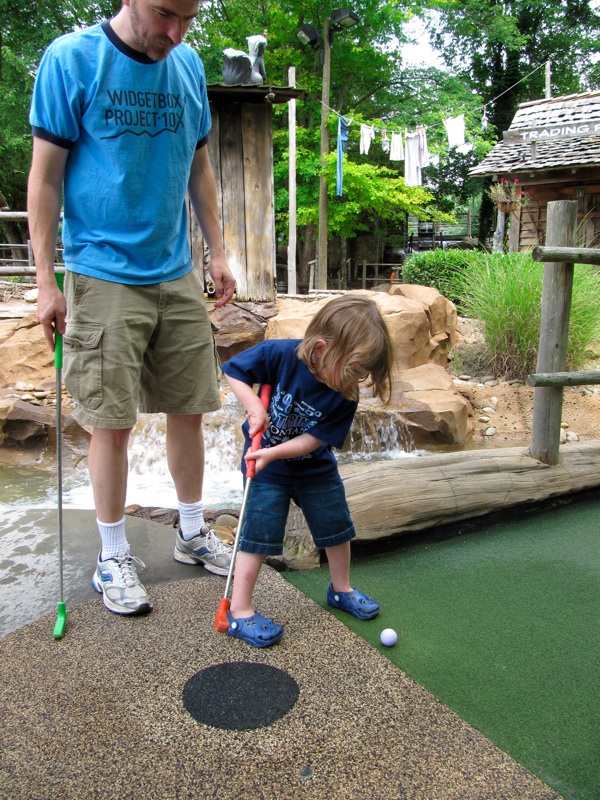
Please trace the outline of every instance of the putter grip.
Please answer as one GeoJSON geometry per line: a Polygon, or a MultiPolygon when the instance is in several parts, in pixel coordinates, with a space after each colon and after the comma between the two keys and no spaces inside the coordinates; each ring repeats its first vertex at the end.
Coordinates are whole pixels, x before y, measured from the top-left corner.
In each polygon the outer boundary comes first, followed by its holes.
{"type": "MultiPolygon", "coordinates": [[[[55,327],[55,338],[54,357],[55,369],[62,369],[63,351],[63,338],[62,336],[55,327]]],[[[64,283],[64,273],[55,273],[56,282],[61,292],[63,291],[64,283]]]]}
{"type": "MultiPolygon", "coordinates": [[[[271,394],[271,386],[265,383],[260,390],[260,398],[264,408],[267,411],[271,394]]],[[[252,438],[250,449],[250,451],[254,451],[260,448],[260,446],[264,429],[255,434],[252,438]]],[[[256,464],[253,459],[246,464],[246,478],[254,478],[255,474],[256,464]]]]}

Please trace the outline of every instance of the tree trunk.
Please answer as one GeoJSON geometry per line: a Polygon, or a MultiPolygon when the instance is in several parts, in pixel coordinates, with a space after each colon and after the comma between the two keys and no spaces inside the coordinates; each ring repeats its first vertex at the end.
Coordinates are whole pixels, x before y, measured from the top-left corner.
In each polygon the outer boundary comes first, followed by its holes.
{"type": "Polygon", "coordinates": [[[505,228],[506,222],[506,214],[498,209],[497,216],[497,223],[493,238],[493,244],[492,253],[502,253],[504,250],[505,228]]]}

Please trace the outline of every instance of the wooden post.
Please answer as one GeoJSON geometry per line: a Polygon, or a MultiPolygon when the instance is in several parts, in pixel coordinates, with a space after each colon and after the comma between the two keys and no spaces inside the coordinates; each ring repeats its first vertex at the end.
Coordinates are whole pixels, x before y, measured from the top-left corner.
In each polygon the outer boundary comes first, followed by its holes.
{"type": "Polygon", "coordinates": [[[275,277],[275,230],[271,114],[268,105],[250,104],[242,104],[242,147],[244,172],[245,233],[246,243],[248,292],[245,297],[238,291],[240,299],[268,301],[274,299],[275,277]]]}
{"type": "MultiPolygon", "coordinates": [[[[246,300],[264,299],[256,295],[249,296],[249,279],[247,275],[248,258],[246,236],[246,215],[245,198],[242,119],[242,104],[232,103],[216,106],[213,115],[213,127],[218,118],[216,135],[209,140],[209,145],[214,141],[218,146],[215,171],[221,199],[221,214],[225,254],[230,268],[237,282],[237,297],[246,300]]],[[[253,211],[252,220],[257,216],[253,211]]]]}
{"type": "Polygon", "coordinates": [[[328,120],[330,97],[331,65],[331,49],[330,32],[331,22],[329,18],[325,20],[322,42],[323,64],[320,143],[321,173],[319,183],[319,208],[318,241],[317,272],[316,288],[327,290],[328,262],[328,207],[327,184],[324,173],[325,165],[325,157],[329,151],[329,139],[328,120]]]}
{"type": "MultiPolygon", "coordinates": [[[[289,185],[289,224],[287,270],[287,294],[296,294],[297,290],[296,279],[296,255],[297,233],[297,209],[296,186],[296,99],[290,99],[288,103],[289,169],[288,173],[289,185]]],[[[289,67],[288,72],[288,82],[290,86],[296,86],[296,74],[295,67],[289,67]]]]}
{"type": "MultiPolygon", "coordinates": [[[[566,368],[566,354],[574,267],[573,263],[549,262],[544,266],[541,324],[536,373],[564,372],[566,368]]],[[[558,465],[563,393],[563,386],[538,387],[534,391],[534,405],[532,426],[531,457],[549,465],[558,465]]],[[[575,244],[578,205],[576,201],[555,201],[547,203],[547,247],[571,247],[575,244]]]]}
{"type": "Polygon", "coordinates": [[[492,252],[495,254],[503,252],[504,246],[506,219],[506,213],[497,209],[497,223],[493,238],[492,252]]]}

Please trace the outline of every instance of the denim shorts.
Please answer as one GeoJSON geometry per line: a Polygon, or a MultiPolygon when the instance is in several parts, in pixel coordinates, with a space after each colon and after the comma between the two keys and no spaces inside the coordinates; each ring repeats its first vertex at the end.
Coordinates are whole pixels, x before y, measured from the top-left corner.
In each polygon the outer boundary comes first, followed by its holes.
{"type": "Polygon", "coordinates": [[[338,477],[330,481],[307,485],[279,485],[253,480],[249,492],[246,508],[246,517],[240,540],[240,551],[268,556],[279,555],[283,552],[284,535],[291,499],[302,510],[315,544],[319,548],[327,548],[345,543],[355,537],[355,531],[347,505],[343,481],[338,477]]]}
{"type": "Polygon", "coordinates": [[[130,285],[110,282],[68,271],[66,275],[67,325],[64,341],[65,383],[74,401],[74,418],[82,424],[100,428],[125,429],[135,425],[137,412],[196,415],[216,410],[221,406],[218,385],[218,359],[202,288],[193,271],[179,279],[151,285],[130,285]]]}

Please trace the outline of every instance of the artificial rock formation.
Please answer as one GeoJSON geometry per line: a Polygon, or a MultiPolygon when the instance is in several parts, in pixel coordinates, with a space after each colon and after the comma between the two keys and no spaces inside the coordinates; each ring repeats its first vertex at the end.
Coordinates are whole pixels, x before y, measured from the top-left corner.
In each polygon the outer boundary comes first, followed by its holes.
{"type": "MultiPolygon", "coordinates": [[[[403,370],[430,363],[446,366],[450,347],[455,337],[457,316],[455,306],[434,289],[408,285],[393,286],[394,294],[363,290],[358,290],[351,293],[370,297],[376,302],[387,324],[394,346],[397,370],[403,370]]],[[[310,320],[315,313],[332,299],[331,295],[314,299],[284,298],[278,301],[278,314],[269,319],[265,334],[266,338],[302,338],[310,320]]]]}
{"type": "MultiPolygon", "coordinates": [[[[395,440],[407,449],[430,444],[464,444],[470,430],[469,417],[471,410],[469,402],[459,394],[445,368],[450,347],[456,336],[456,307],[435,289],[403,284],[394,286],[389,293],[361,290],[352,293],[368,296],[375,300],[388,326],[396,355],[394,390],[391,404],[387,408],[363,391],[356,423],[353,429],[353,447],[360,447],[359,437],[372,438],[384,425],[396,430],[395,440]]],[[[278,314],[267,321],[265,338],[302,338],[313,315],[333,298],[327,296],[311,301],[295,298],[282,299],[278,303],[278,314]]]]}
{"type": "MultiPolygon", "coordinates": [[[[469,433],[470,403],[457,392],[445,369],[451,344],[456,334],[456,308],[436,290],[412,285],[395,285],[390,292],[358,291],[375,299],[388,325],[396,354],[396,378],[393,401],[387,409],[364,392],[353,431],[353,447],[359,447],[362,440],[380,441],[375,434],[385,427],[392,433],[397,445],[409,450],[432,443],[463,444],[469,433]]],[[[0,319],[0,344],[2,351],[0,366],[0,443],[3,455],[6,449],[25,451],[22,459],[27,463],[44,452],[48,438],[48,431],[55,423],[54,408],[40,420],[39,406],[53,406],[53,398],[47,395],[55,380],[54,360],[35,315],[31,313],[22,318],[0,319]]],[[[332,294],[315,298],[283,298],[274,303],[231,303],[220,309],[210,308],[210,316],[221,361],[266,338],[302,338],[315,311],[332,299],[332,294]]],[[[70,410],[67,397],[65,401],[67,415],[70,410]]],[[[14,463],[15,451],[9,458],[14,463]]]]}

